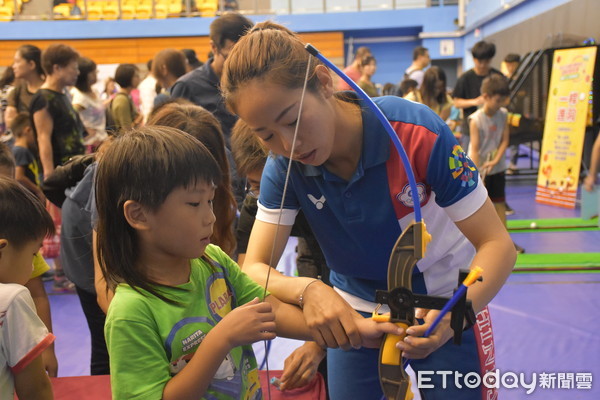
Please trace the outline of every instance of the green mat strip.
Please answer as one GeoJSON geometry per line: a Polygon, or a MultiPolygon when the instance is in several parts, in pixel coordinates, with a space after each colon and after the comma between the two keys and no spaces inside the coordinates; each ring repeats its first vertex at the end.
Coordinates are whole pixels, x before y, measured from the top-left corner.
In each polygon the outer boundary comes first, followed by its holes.
{"type": "Polygon", "coordinates": [[[551,231],[555,232],[562,231],[591,231],[600,230],[598,223],[598,217],[588,220],[584,220],[580,218],[543,219],[529,219],[507,220],[507,227],[509,231],[513,233],[521,231],[551,231]]]}
{"type": "Polygon", "coordinates": [[[518,254],[516,265],[513,272],[542,272],[546,273],[551,272],[600,272],[600,253],[568,253],[546,254],[526,254],[518,254]]]}

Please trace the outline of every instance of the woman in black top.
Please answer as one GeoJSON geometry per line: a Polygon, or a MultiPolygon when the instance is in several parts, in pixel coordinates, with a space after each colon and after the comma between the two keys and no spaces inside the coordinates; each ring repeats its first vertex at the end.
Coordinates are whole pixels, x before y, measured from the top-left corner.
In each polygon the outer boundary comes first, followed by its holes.
{"type": "Polygon", "coordinates": [[[45,82],[34,96],[31,103],[30,112],[33,117],[34,127],[38,145],[40,158],[45,178],[51,174],[56,166],[61,165],[73,156],[84,153],[83,136],[85,129],[77,113],[72,106],[70,100],[64,93],[66,87],[74,85],[79,74],[77,61],[79,56],[77,52],[69,46],[61,44],[55,44],[48,47],[42,54],[42,65],[47,75],[45,82]]]}
{"type": "Polygon", "coordinates": [[[45,75],[41,65],[41,51],[37,46],[27,44],[19,47],[15,54],[12,69],[14,73],[15,79],[20,81],[8,95],[8,101],[5,113],[5,121],[7,128],[15,116],[20,112],[29,112],[30,103],[33,96],[42,85],[44,83],[45,75]]]}

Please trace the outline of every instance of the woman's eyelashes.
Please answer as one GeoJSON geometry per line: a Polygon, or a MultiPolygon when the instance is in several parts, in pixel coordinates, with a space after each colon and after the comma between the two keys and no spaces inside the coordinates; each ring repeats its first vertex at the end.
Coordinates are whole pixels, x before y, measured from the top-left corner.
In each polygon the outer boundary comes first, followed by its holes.
{"type": "Polygon", "coordinates": [[[288,124],[287,125],[291,127],[297,126],[296,125],[298,121],[298,119],[297,119],[292,122],[288,124]]]}

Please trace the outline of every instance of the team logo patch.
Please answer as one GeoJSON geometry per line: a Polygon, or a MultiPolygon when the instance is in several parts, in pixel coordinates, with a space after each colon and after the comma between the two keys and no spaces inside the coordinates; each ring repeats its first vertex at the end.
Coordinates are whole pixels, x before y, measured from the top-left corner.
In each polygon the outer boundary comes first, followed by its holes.
{"type": "Polygon", "coordinates": [[[318,199],[314,196],[312,194],[308,194],[307,196],[309,199],[315,206],[317,210],[321,210],[323,208],[326,201],[326,199],[323,195],[318,199]]]}
{"type": "Polygon", "coordinates": [[[462,187],[472,187],[475,183],[475,174],[476,168],[473,163],[468,157],[460,145],[455,145],[449,158],[449,168],[451,171],[454,179],[460,178],[462,187]]]}
{"type": "MultiPolygon", "coordinates": [[[[409,184],[406,184],[403,188],[401,192],[396,195],[397,200],[407,207],[414,207],[414,204],[412,196],[412,191],[409,184]]],[[[425,201],[427,196],[426,194],[425,185],[422,183],[416,183],[417,187],[419,202],[422,205],[425,201]]]]}

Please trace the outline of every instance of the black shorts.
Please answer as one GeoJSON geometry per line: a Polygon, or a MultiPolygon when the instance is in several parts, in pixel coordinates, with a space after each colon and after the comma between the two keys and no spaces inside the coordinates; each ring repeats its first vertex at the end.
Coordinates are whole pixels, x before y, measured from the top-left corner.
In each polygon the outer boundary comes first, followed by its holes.
{"type": "Polygon", "coordinates": [[[493,203],[501,203],[505,202],[505,184],[506,180],[504,171],[491,175],[486,175],[484,182],[486,188],[488,192],[488,195],[493,203]]]}

